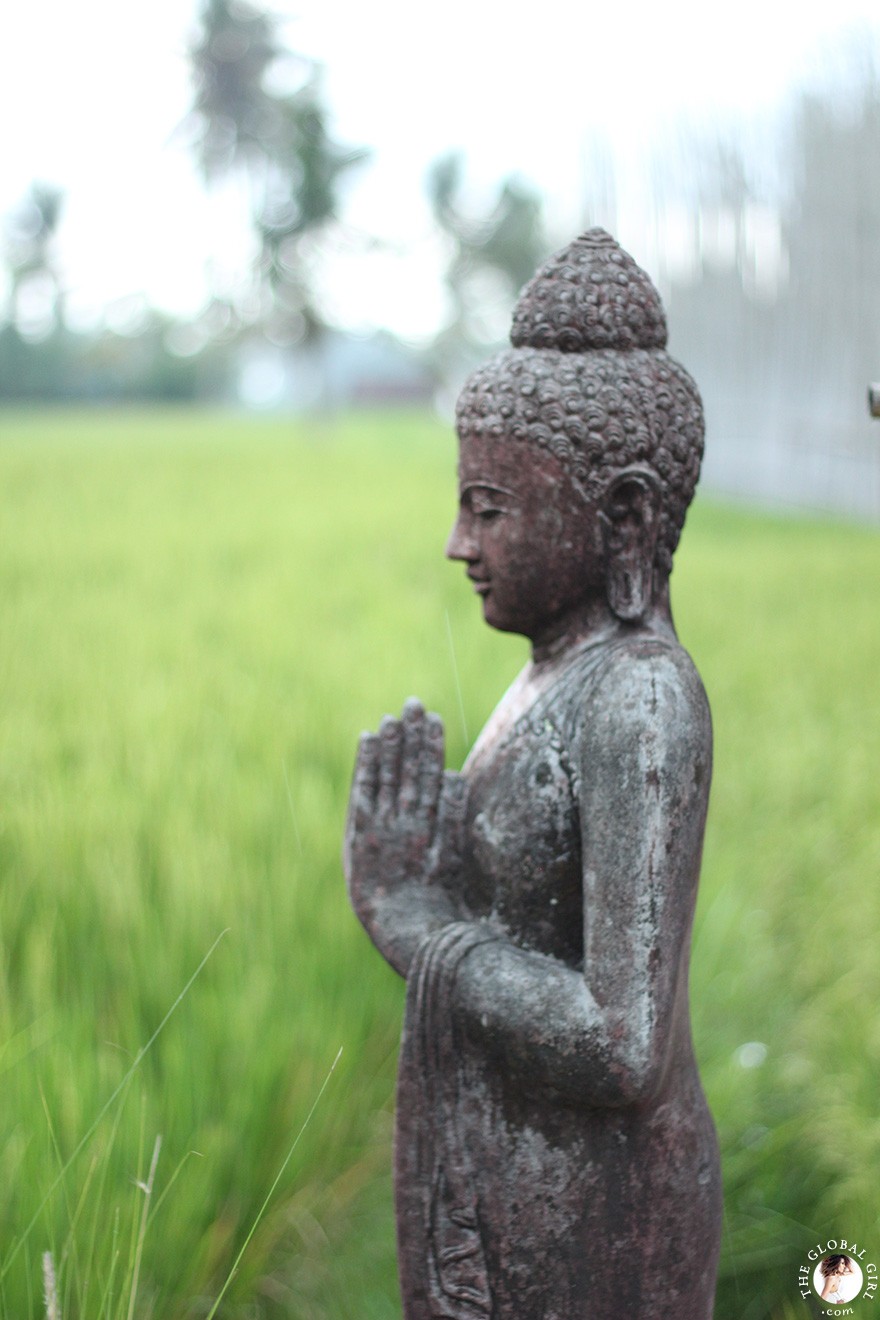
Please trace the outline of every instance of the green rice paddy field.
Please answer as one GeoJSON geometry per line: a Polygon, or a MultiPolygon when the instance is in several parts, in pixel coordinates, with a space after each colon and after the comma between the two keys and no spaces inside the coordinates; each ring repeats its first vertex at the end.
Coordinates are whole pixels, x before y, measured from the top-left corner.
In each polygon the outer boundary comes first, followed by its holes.
{"type": "MultiPolygon", "coordinates": [[[[307,424],[196,413],[0,413],[0,868],[0,1318],[44,1317],[43,1253],[50,1252],[63,1320],[190,1320],[210,1316],[311,1320],[391,1320],[398,1315],[388,1163],[402,986],[371,949],[347,907],[338,860],[355,737],[414,692],[447,719],[449,764],[456,765],[525,655],[523,641],[490,633],[459,568],[441,558],[455,497],[452,437],[430,417],[373,414],[307,424]]],[[[880,533],[834,522],[754,515],[697,501],[673,573],[675,619],[711,694],[716,730],[715,781],[694,947],[692,994],[697,1053],[723,1145],[726,1212],[718,1320],[808,1317],[796,1285],[797,1269],[814,1243],[844,1236],[880,1259],[880,957],[880,533]]]]}

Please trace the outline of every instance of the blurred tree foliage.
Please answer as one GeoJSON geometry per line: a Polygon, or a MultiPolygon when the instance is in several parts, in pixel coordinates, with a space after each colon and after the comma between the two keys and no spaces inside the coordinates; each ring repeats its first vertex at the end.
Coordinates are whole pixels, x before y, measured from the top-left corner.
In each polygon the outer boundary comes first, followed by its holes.
{"type": "Polygon", "coordinates": [[[53,242],[62,213],[64,197],[61,190],[46,183],[34,182],[24,200],[8,217],[3,238],[3,253],[10,278],[7,317],[10,322],[22,322],[35,336],[42,337],[64,322],[61,288],[53,253],[53,242]]]}
{"type": "Polygon", "coordinates": [[[468,370],[471,363],[484,355],[486,348],[506,339],[513,300],[549,251],[543,224],[541,195],[531,185],[514,176],[505,179],[486,213],[476,215],[465,201],[465,160],[459,151],[439,157],[429,169],[427,188],[434,218],[449,243],[450,255],[446,276],[452,310],[451,319],[435,341],[434,354],[440,373],[454,383],[468,370]]]}
{"type": "Polygon", "coordinates": [[[191,54],[197,91],[187,124],[203,176],[209,183],[231,178],[247,185],[258,247],[252,284],[233,296],[219,292],[191,327],[150,310],[131,333],[75,334],[64,325],[62,284],[54,261],[53,244],[63,207],[61,191],[37,182],[6,222],[0,253],[8,274],[8,296],[0,318],[0,400],[141,399],[184,401],[221,395],[227,390],[236,339],[242,330],[257,325],[275,344],[315,344],[325,326],[314,281],[318,258],[315,245],[336,218],[341,177],[368,153],[342,147],[330,137],[317,65],[286,50],[277,35],[278,20],[236,0],[207,0],[202,13],[202,30],[191,54]]]}
{"type": "Polygon", "coordinates": [[[343,147],[331,138],[321,94],[319,68],[313,61],[286,51],[277,34],[278,19],[237,0],[206,0],[202,13],[202,30],[191,54],[197,92],[189,120],[199,165],[207,182],[243,177],[249,187],[253,220],[258,242],[255,283],[247,312],[241,304],[230,309],[241,321],[258,320],[277,343],[312,342],[320,337],[324,323],[314,286],[315,241],[336,218],[341,177],[369,154],[364,149],[343,147]]]}
{"type": "Polygon", "coordinates": [[[226,346],[212,345],[197,353],[181,353],[170,348],[183,326],[152,311],[134,335],[105,330],[94,334],[75,333],[60,327],[41,339],[27,338],[13,322],[0,326],[0,402],[191,402],[223,395],[229,370],[226,346]]]}
{"type": "Polygon", "coordinates": [[[211,345],[203,354],[180,350],[175,340],[183,329],[170,318],[148,310],[131,333],[118,333],[106,329],[92,334],[76,333],[65,323],[63,286],[54,251],[54,240],[63,211],[64,193],[49,184],[34,182],[22,202],[11,212],[3,228],[1,256],[7,271],[7,299],[0,322],[0,400],[10,402],[84,400],[149,400],[181,402],[195,399],[220,388],[224,373],[223,348],[211,345]]]}

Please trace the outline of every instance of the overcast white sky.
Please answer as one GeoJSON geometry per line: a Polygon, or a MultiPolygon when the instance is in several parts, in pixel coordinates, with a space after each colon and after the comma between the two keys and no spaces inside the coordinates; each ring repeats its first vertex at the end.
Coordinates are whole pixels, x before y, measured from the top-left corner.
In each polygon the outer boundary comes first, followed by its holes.
{"type": "MultiPolygon", "coordinates": [[[[722,6],[698,0],[581,5],[555,0],[518,9],[500,0],[448,0],[434,7],[397,0],[270,0],[290,45],[326,64],[325,89],[339,139],[373,148],[372,163],[360,171],[347,198],[346,218],[352,226],[401,243],[401,258],[340,261],[331,292],[341,316],[354,323],[389,322],[403,333],[429,329],[443,313],[438,254],[424,200],[424,175],[430,159],[455,146],[465,150],[474,184],[489,189],[505,174],[517,170],[546,190],[554,230],[564,237],[581,224],[596,155],[610,149],[617,167],[620,237],[638,247],[638,218],[649,184],[646,160],[652,142],[678,125],[744,119],[762,130],[794,84],[816,76],[842,27],[876,22],[876,0],[743,0],[722,6]]],[[[229,194],[206,199],[178,129],[192,98],[186,52],[197,26],[197,0],[49,0],[42,4],[18,4],[6,12],[0,60],[0,115],[4,124],[0,212],[8,212],[35,178],[61,186],[68,194],[58,250],[72,309],[84,319],[106,305],[140,295],[168,310],[189,315],[204,300],[208,268],[235,270],[246,257],[247,232],[242,201],[229,194]]]]}

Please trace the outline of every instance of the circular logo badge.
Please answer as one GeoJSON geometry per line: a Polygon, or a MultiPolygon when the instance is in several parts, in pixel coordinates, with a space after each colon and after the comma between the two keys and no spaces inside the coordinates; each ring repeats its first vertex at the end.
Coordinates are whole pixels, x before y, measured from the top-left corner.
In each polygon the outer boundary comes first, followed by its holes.
{"type": "Polygon", "coordinates": [[[841,1237],[819,1242],[809,1249],[798,1269],[797,1284],[802,1299],[812,1299],[819,1304],[818,1314],[823,1317],[846,1316],[855,1315],[862,1301],[874,1301],[878,1291],[878,1264],[870,1257],[868,1248],[861,1246],[854,1237],[841,1237]]]}

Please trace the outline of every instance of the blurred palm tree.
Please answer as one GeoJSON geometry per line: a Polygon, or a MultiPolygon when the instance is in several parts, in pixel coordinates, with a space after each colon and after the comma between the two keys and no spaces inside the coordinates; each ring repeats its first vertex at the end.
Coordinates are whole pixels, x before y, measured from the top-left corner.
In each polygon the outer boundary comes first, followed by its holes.
{"type": "Polygon", "coordinates": [[[314,289],[315,241],[336,219],[341,177],[369,154],[363,149],[342,146],[331,138],[321,94],[319,66],[313,61],[287,51],[278,37],[278,19],[237,0],[206,0],[201,17],[201,32],[191,53],[197,94],[189,118],[200,168],[207,182],[239,176],[248,188],[253,222],[259,245],[255,268],[256,316],[277,342],[313,342],[320,337],[324,322],[314,289]]]}
{"type": "Polygon", "coordinates": [[[21,326],[37,338],[43,338],[63,324],[63,298],[59,274],[54,260],[53,243],[63,209],[64,194],[60,189],[44,183],[33,182],[25,198],[7,219],[3,239],[3,259],[9,273],[9,293],[6,319],[14,326],[21,326]]]}

